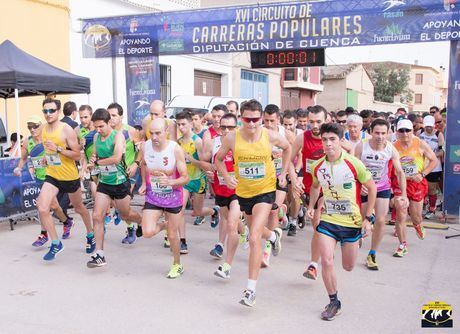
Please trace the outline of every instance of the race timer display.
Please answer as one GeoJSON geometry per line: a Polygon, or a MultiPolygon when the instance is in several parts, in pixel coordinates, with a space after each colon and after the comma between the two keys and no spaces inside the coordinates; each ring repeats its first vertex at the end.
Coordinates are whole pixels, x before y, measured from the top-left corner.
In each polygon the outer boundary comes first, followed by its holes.
{"type": "Polygon", "coordinates": [[[251,64],[252,68],[273,68],[296,67],[300,67],[325,66],[325,49],[300,49],[298,50],[266,51],[257,51],[251,52],[251,64]]]}

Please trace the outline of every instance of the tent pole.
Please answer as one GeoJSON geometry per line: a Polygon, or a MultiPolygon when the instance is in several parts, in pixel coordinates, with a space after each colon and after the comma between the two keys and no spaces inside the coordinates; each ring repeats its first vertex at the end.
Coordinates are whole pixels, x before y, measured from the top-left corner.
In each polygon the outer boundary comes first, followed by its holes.
{"type": "MultiPolygon", "coordinates": [[[[16,118],[17,136],[16,148],[18,151],[21,146],[20,125],[20,119],[19,104],[19,100],[18,89],[15,89],[15,93],[16,111],[16,118]]],[[[17,153],[15,150],[14,154],[16,155],[17,153]]]]}
{"type": "MultiPolygon", "coordinates": [[[[9,134],[8,123],[8,111],[7,102],[7,98],[4,99],[5,103],[5,109],[4,107],[5,113],[5,123],[6,133],[9,134]]],[[[10,145],[10,137],[11,136],[7,135],[7,147],[11,146],[10,145]]]]}

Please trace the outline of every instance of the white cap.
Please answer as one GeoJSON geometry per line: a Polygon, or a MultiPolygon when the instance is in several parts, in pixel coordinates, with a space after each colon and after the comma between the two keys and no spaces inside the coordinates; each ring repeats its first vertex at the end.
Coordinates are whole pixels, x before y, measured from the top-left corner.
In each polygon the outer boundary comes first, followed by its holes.
{"type": "Polygon", "coordinates": [[[397,125],[397,130],[404,129],[408,129],[413,130],[413,125],[411,121],[406,119],[403,119],[399,121],[397,125]]]}
{"type": "Polygon", "coordinates": [[[435,123],[435,118],[433,116],[429,115],[428,115],[424,117],[423,122],[424,126],[427,127],[434,127],[435,123]]]}

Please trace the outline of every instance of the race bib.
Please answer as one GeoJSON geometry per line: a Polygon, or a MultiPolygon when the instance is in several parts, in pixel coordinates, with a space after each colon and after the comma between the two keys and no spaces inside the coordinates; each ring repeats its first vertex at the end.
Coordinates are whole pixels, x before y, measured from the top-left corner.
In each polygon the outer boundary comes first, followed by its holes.
{"type": "Polygon", "coordinates": [[[350,200],[327,200],[325,201],[326,205],[326,210],[327,214],[340,214],[344,215],[353,213],[352,212],[352,208],[350,200]]]}
{"type": "Polygon", "coordinates": [[[112,165],[99,166],[99,168],[101,175],[106,176],[108,176],[116,174],[118,171],[117,166],[114,164],[110,164],[112,165]]]}
{"type": "Polygon", "coordinates": [[[381,180],[383,173],[383,169],[381,168],[376,169],[378,168],[369,167],[369,170],[372,176],[373,180],[378,182],[379,181],[381,180]]]}
{"type": "Polygon", "coordinates": [[[46,159],[43,157],[32,157],[31,159],[33,167],[36,169],[42,168],[46,167],[46,159]]]}
{"type": "MultiPolygon", "coordinates": [[[[218,180],[220,185],[225,186],[226,186],[225,180],[223,176],[221,174],[217,173],[218,180]]],[[[235,176],[234,172],[229,172],[230,177],[234,177],[235,176]]]]}
{"type": "Polygon", "coordinates": [[[95,166],[92,170],[91,168],[90,175],[92,176],[96,176],[100,174],[100,170],[98,166],[95,166]]]}
{"type": "Polygon", "coordinates": [[[239,170],[239,174],[241,178],[250,179],[254,180],[255,179],[260,179],[265,177],[265,164],[262,162],[240,162],[238,165],[239,170]]]}
{"type": "Polygon", "coordinates": [[[315,160],[306,159],[305,163],[305,167],[306,173],[311,174],[312,172],[312,166],[315,161],[315,160]]]}
{"type": "Polygon", "coordinates": [[[45,156],[46,162],[48,166],[60,166],[62,163],[60,158],[58,154],[46,154],[45,156]]]}
{"type": "Polygon", "coordinates": [[[152,192],[158,194],[165,194],[172,193],[173,190],[171,186],[164,186],[160,185],[160,181],[158,177],[151,175],[150,178],[152,192]]]}
{"type": "Polygon", "coordinates": [[[278,158],[274,159],[274,163],[277,176],[278,175],[281,173],[282,169],[282,158],[278,158]]]}
{"type": "Polygon", "coordinates": [[[408,164],[403,164],[402,167],[404,172],[407,177],[410,177],[415,175],[418,174],[418,170],[416,164],[414,163],[410,163],[408,164]]]}

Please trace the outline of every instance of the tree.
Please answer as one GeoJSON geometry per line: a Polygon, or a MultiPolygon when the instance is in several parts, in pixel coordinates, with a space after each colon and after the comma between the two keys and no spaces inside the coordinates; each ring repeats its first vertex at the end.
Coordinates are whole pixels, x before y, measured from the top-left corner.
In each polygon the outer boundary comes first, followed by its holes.
{"type": "Polygon", "coordinates": [[[374,100],[393,103],[395,96],[400,96],[400,103],[406,103],[412,100],[412,91],[407,87],[410,79],[410,68],[408,65],[399,67],[398,68],[392,67],[387,63],[378,63],[371,66],[370,71],[370,75],[374,85],[374,100]]]}

